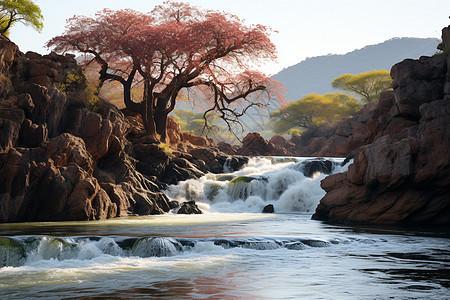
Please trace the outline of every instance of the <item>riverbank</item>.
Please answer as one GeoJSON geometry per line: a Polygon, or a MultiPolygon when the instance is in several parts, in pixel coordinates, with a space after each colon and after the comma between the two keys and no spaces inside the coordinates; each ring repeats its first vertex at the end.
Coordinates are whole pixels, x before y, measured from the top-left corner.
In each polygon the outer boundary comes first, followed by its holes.
{"type": "Polygon", "coordinates": [[[212,145],[208,139],[181,133],[178,124],[169,119],[169,144],[175,138],[179,152],[148,137],[138,117],[124,114],[113,105],[100,100],[93,102],[83,72],[72,55],[58,55],[54,53],[43,56],[33,52],[21,53],[17,46],[2,36],[0,42],[0,75],[2,80],[0,94],[0,222],[60,221],[65,220],[94,220],[135,215],[161,214],[169,211],[177,203],[171,203],[161,190],[179,181],[202,176],[207,172],[223,172],[225,163],[229,169],[241,167],[248,159],[241,157],[230,158],[212,145]]]}
{"type": "Polygon", "coordinates": [[[322,183],[322,187],[327,193],[320,203],[313,218],[338,223],[433,225],[450,225],[450,67],[450,26],[443,29],[443,41],[440,45],[442,52],[432,57],[422,57],[417,60],[407,59],[393,66],[391,70],[393,81],[393,91],[383,93],[376,108],[367,124],[367,135],[372,136],[373,142],[357,149],[353,164],[349,166],[348,172],[327,177],[322,183]]]}

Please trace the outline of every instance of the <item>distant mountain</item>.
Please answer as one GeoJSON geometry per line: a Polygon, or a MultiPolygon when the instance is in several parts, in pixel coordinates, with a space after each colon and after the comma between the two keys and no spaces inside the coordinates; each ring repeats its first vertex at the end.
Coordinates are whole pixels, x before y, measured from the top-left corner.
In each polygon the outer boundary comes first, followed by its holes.
{"type": "Polygon", "coordinates": [[[336,91],[330,86],[333,79],[345,73],[356,74],[373,70],[390,70],[394,64],[408,58],[416,59],[424,55],[430,56],[437,52],[436,48],[440,40],[433,38],[394,38],[379,44],[367,46],[361,49],[353,51],[343,55],[330,55],[308,58],[301,62],[285,69],[274,76],[281,82],[284,83],[287,90],[287,97],[291,100],[296,100],[307,94],[314,93],[322,94],[336,91]]]}

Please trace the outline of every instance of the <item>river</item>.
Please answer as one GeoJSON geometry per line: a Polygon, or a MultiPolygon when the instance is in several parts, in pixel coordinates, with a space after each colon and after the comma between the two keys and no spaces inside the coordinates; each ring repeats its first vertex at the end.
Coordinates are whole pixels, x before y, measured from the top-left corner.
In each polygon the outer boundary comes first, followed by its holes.
{"type": "MultiPolygon", "coordinates": [[[[124,298],[213,299],[449,299],[450,291],[450,237],[448,228],[425,229],[378,226],[338,226],[311,220],[311,215],[324,193],[319,182],[327,175],[315,173],[311,178],[304,176],[306,166],[303,159],[284,159],[252,158],[246,167],[237,172],[219,175],[210,174],[197,180],[189,180],[170,187],[166,192],[171,199],[182,201],[196,200],[204,215],[179,215],[171,213],[165,215],[130,217],[101,221],[0,224],[0,299],[124,298]],[[262,208],[273,203],[275,214],[262,214],[262,208]]],[[[347,166],[340,167],[342,160],[331,159],[333,172],[343,172],[347,166]]]]}

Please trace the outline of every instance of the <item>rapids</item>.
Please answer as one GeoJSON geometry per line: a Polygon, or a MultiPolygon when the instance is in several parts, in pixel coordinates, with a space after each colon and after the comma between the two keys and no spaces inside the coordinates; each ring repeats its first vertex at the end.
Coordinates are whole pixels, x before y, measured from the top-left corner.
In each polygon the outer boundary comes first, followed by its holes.
{"type": "Polygon", "coordinates": [[[166,192],[170,198],[181,202],[195,200],[205,214],[199,215],[178,215],[173,212],[165,215],[120,218],[101,221],[0,224],[0,299],[122,298],[133,299],[152,298],[175,299],[442,299],[448,298],[450,285],[449,269],[450,257],[448,228],[433,229],[365,226],[337,226],[311,220],[311,215],[324,192],[320,187],[320,180],[328,173],[341,172],[347,168],[339,159],[320,160],[313,165],[306,159],[254,158],[241,170],[219,175],[209,174],[197,180],[189,180],[170,187],[166,192]],[[274,204],[275,214],[262,214],[262,208],[268,204],[274,204]]]}
{"type": "Polygon", "coordinates": [[[325,193],[320,186],[320,182],[326,175],[323,171],[329,174],[345,171],[349,165],[341,166],[343,159],[335,159],[275,158],[252,158],[244,168],[235,172],[223,174],[209,174],[199,179],[191,179],[170,187],[166,192],[169,197],[180,202],[195,200],[201,209],[206,212],[249,213],[260,213],[266,205],[273,204],[276,212],[282,213],[301,212],[312,213],[325,193]],[[322,171],[315,172],[311,167],[322,171]]]}

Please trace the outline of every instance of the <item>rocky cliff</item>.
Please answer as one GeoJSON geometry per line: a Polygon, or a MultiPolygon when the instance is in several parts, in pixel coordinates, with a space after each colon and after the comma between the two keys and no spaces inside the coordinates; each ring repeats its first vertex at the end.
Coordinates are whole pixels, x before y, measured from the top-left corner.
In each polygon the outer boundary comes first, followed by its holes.
{"type": "Polygon", "coordinates": [[[373,142],[358,148],[355,154],[354,161],[349,167],[348,172],[329,176],[322,181],[322,187],[327,193],[320,203],[313,218],[338,223],[362,223],[383,224],[450,225],[450,61],[450,26],[443,29],[443,42],[440,46],[444,53],[430,57],[422,57],[417,60],[407,59],[393,66],[391,70],[394,91],[383,93],[378,104],[365,124],[366,129],[365,140],[373,142]]]}
{"type": "MultiPolygon", "coordinates": [[[[167,212],[171,208],[168,199],[160,190],[168,184],[202,175],[208,171],[221,172],[228,157],[209,145],[207,139],[183,135],[175,124],[169,125],[169,135],[172,143],[177,145],[181,151],[172,151],[146,136],[143,126],[135,116],[126,116],[114,106],[100,101],[96,103],[93,111],[89,107],[83,85],[69,80],[73,74],[84,76],[73,56],[52,54],[42,56],[36,53],[21,53],[15,44],[1,36],[0,41],[0,222],[7,222],[104,219],[118,216],[156,214],[167,212]]],[[[238,169],[246,160],[235,157],[233,165],[238,169]]]]}

